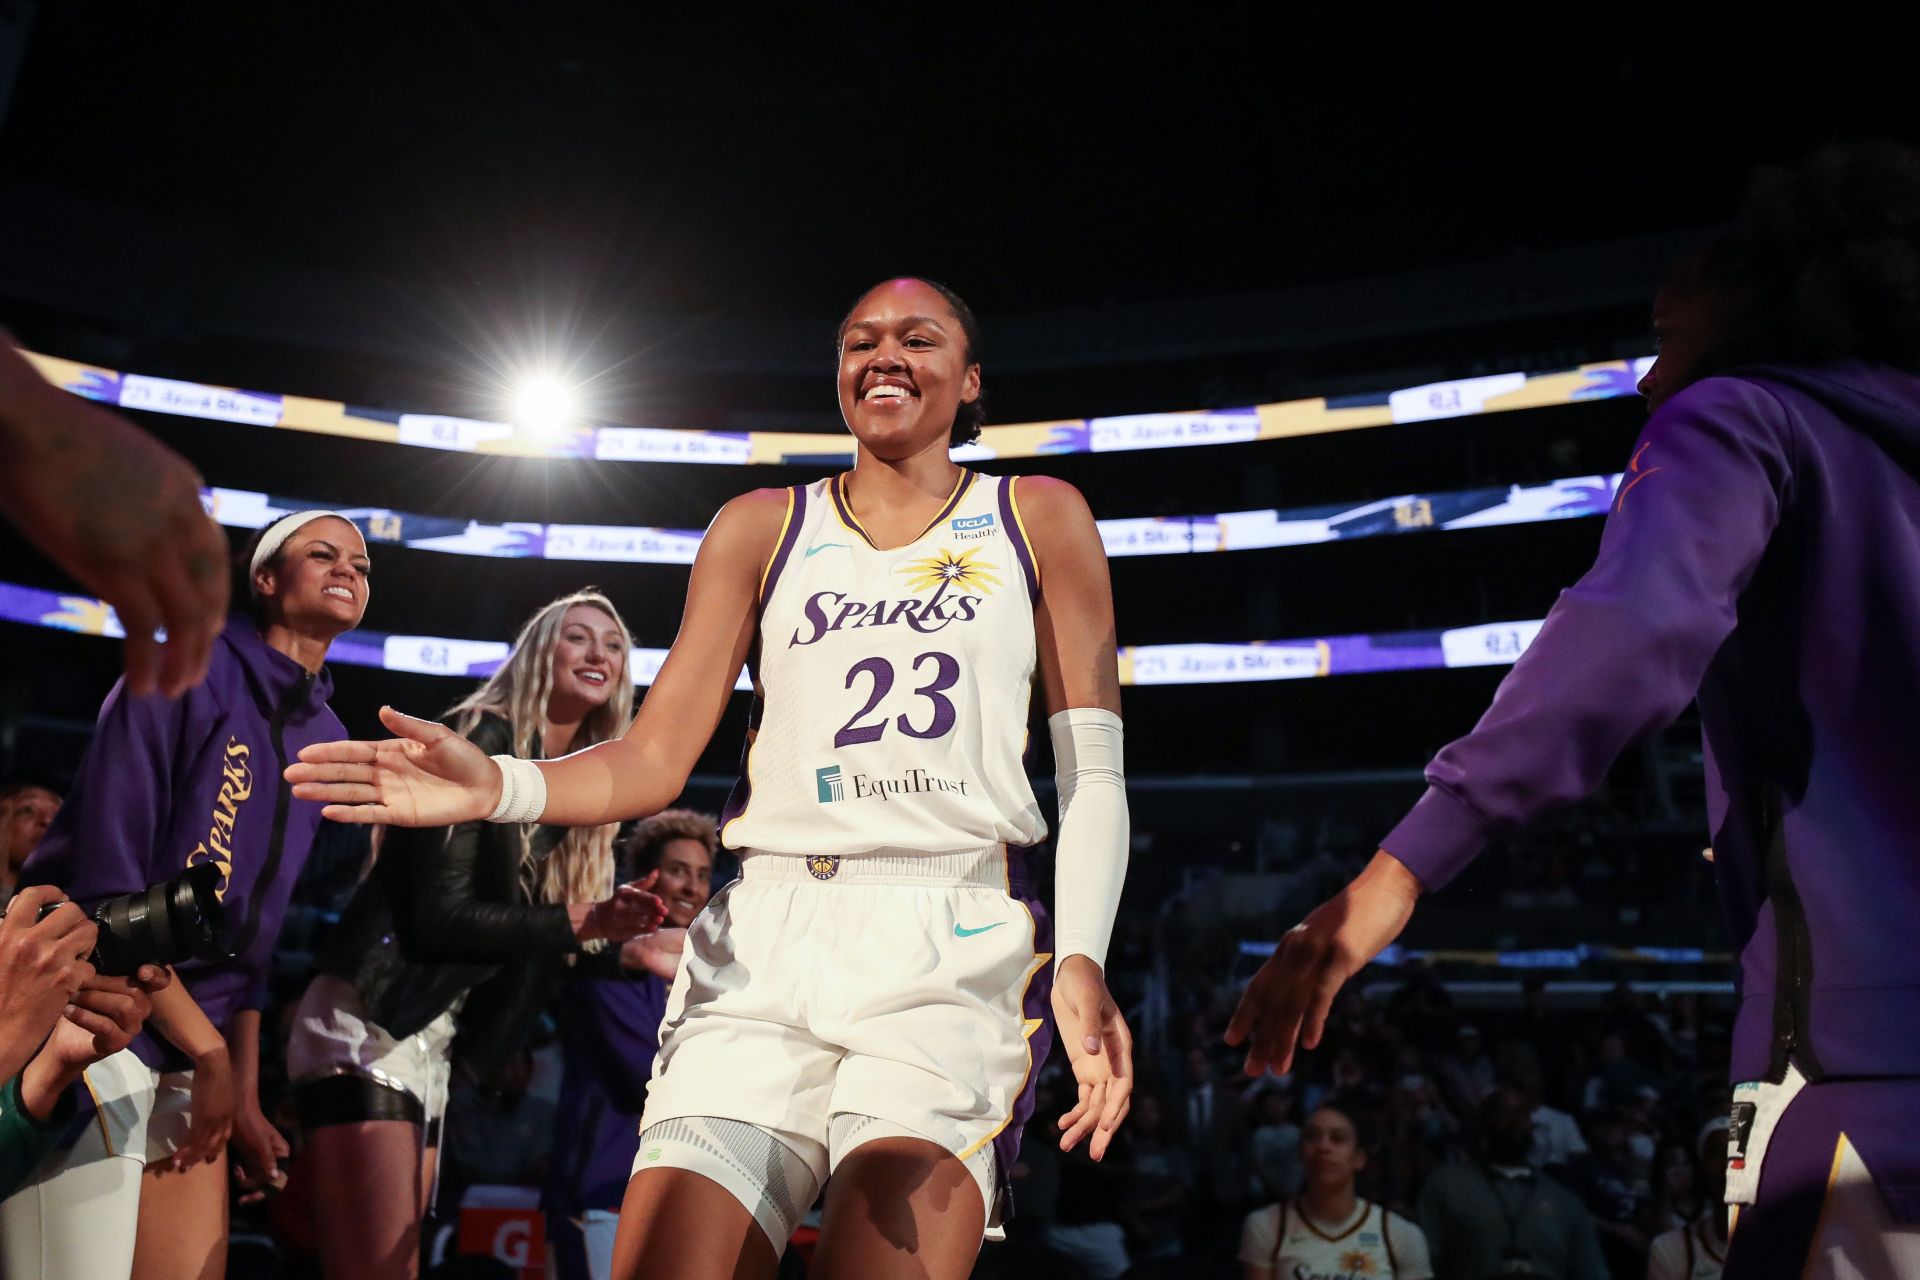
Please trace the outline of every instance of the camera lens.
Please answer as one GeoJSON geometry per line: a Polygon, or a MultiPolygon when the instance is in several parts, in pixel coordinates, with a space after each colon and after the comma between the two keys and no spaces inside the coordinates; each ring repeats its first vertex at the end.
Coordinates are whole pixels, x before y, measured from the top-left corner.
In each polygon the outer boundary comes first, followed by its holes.
{"type": "Polygon", "coordinates": [[[217,958],[222,956],[222,905],[217,893],[220,877],[218,867],[205,863],[193,866],[176,878],[102,903],[93,914],[100,931],[94,958],[97,972],[120,977],[132,973],[144,964],[169,965],[188,958],[217,958]]]}

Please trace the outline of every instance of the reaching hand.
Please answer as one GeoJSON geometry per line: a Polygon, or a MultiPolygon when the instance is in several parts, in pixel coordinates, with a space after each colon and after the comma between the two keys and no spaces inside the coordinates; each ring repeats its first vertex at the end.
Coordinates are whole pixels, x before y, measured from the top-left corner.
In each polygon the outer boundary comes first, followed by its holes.
{"type": "Polygon", "coordinates": [[[654,932],[630,939],[621,946],[620,961],[623,968],[648,972],[670,983],[676,978],[685,947],[687,930],[683,928],[663,928],[654,932]]]}
{"type": "Polygon", "coordinates": [[[19,891],[0,920],[0,1079],[10,1078],[22,1069],[54,1027],[68,1001],[95,975],[88,958],[95,944],[97,927],[56,888],[34,885],[19,891]],[[43,907],[60,904],[43,919],[38,918],[43,907]]]}
{"type": "Polygon", "coordinates": [[[206,515],[200,499],[200,478],[184,460],[123,417],[49,384],[12,349],[11,337],[0,331],[0,508],[57,564],[116,607],[125,630],[127,688],[135,696],[158,690],[175,697],[202,681],[228,605],[227,543],[217,524],[206,515]],[[153,634],[163,626],[168,636],[163,646],[153,634]]]}
{"type": "Polygon", "coordinates": [[[611,898],[592,905],[576,926],[576,935],[583,941],[602,939],[619,942],[654,932],[665,918],[666,910],[664,902],[649,890],[659,876],[656,870],[642,880],[619,886],[611,898]]]}
{"type": "Polygon", "coordinates": [[[441,724],[408,716],[388,706],[380,710],[381,722],[400,737],[376,742],[340,741],[309,745],[284,773],[297,798],[323,803],[323,817],[345,823],[381,823],[405,827],[437,827],[486,818],[499,801],[502,784],[499,767],[471,741],[441,724]]]}
{"type": "Polygon", "coordinates": [[[1405,866],[1383,849],[1351,884],[1319,907],[1285,935],[1245,991],[1224,1037],[1229,1045],[1250,1044],[1244,1070],[1253,1077],[1270,1070],[1283,1075],[1291,1069],[1296,1043],[1308,1049],[1318,1046],[1333,999],[1343,984],[1400,934],[1409,918],[1422,887],[1405,866]]]}
{"type": "Polygon", "coordinates": [[[1074,955],[1061,962],[1051,996],[1060,1040],[1067,1053],[1079,1089],[1076,1104],[1057,1122],[1062,1130],[1061,1149],[1068,1152],[1091,1133],[1089,1152],[1095,1161],[1103,1159],[1118,1127],[1129,1112],[1133,1081],[1131,1032],[1106,986],[1101,968],[1084,955],[1074,955]]]}

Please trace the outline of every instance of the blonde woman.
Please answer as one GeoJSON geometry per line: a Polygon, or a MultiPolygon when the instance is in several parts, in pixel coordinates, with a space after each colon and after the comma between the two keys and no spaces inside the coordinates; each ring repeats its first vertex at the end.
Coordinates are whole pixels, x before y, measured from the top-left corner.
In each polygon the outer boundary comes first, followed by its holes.
{"type": "MultiPolygon", "coordinates": [[[[427,1208],[448,1088],[455,1014],[482,983],[486,990],[463,1017],[463,1056],[486,1083],[496,1077],[522,1044],[552,980],[572,955],[653,931],[665,909],[644,883],[613,887],[613,824],[568,828],[467,822],[448,827],[389,831],[374,870],[348,907],[296,1012],[287,1061],[305,1127],[323,1272],[333,1278],[413,1277],[418,1273],[420,1225],[427,1208]]],[[[557,756],[621,736],[632,716],[633,687],[627,671],[628,631],[611,603],[597,592],[583,591],[547,604],[524,626],[507,661],[481,688],[449,710],[447,724],[486,751],[533,759],[557,756]]]]}

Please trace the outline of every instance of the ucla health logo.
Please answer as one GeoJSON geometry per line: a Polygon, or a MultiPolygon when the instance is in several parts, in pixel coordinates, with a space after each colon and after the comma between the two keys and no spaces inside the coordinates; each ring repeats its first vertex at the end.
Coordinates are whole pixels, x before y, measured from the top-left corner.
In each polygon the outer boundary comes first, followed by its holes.
{"type": "Polygon", "coordinates": [[[845,794],[843,776],[839,766],[836,764],[816,770],[817,797],[821,804],[845,800],[845,794]]]}
{"type": "Polygon", "coordinates": [[[995,529],[995,515],[989,512],[975,516],[954,518],[949,524],[955,541],[975,540],[991,536],[995,529]]]}

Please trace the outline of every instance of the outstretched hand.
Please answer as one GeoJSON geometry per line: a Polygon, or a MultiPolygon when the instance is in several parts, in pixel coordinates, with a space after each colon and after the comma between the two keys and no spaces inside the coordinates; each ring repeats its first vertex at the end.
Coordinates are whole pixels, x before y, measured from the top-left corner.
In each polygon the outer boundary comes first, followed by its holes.
{"type": "Polygon", "coordinates": [[[380,741],[339,741],[309,745],[284,772],[297,798],[321,803],[323,817],[344,823],[385,824],[406,827],[437,827],[486,818],[498,803],[502,784],[499,769],[478,746],[444,725],[382,707],[379,718],[398,737],[380,741]]]}
{"type": "Polygon", "coordinates": [[[1129,1112],[1133,1078],[1131,1033],[1106,984],[1101,968],[1085,955],[1071,955],[1061,962],[1051,997],[1060,1040],[1068,1056],[1078,1089],[1076,1103],[1057,1123],[1063,1131],[1060,1148],[1069,1152],[1091,1133],[1090,1153],[1095,1162],[1103,1159],[1118,1128],[1129,1112]]]}
{"type": "Polygon", "coordinates": [[[136,697],[156,691],[176,697],[203,680],[228,606],[227,545],[223,533],[202,507],[199,476],[185,460],[123,417],[46,382],[12,347],[11,336],[0,330],[0,509],[52,560],[115,607],[124,629],[127,690],[136,697]]]}
{"type": "Polygon", "coordinates": [[[1409,918],[1422,887],[1407,868],[1383,849],[1354,881],[1288,932],[1248,986],[1226,1031],[1225,1041],[1234,1047],[1247,1042],[1246,1074],[1256,1077],[1270,1070],[1283,1075],[1291,1069],[1296,1045],[1312,1050],[1319,1043],[1335,995],[1346,981],[1399,935],[1409,918]]]}
{"type": "Polygon", "coordinates": [[[577,934],[583,941],[598,939],[619,942],[655,932],[666,917],[666,904],[651,890],[659,877],[656,869],[641,880],[618,886],[610,898],[592,905],[585,918],[584,929],[577,934]]]}

